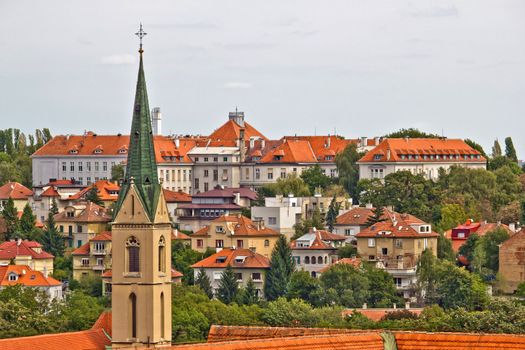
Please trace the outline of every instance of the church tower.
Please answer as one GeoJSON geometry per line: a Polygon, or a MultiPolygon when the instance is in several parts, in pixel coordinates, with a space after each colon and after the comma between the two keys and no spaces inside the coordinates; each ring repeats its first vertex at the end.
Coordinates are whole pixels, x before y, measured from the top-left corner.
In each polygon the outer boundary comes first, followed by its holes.
{"type": "Polygon", "coordinates": [[[142,38],[145,34],[141,26],[138,35],[141,40],[139,53],[140,59],[128,153],[125,179],[121,186],[112,224],[112,348],[131,347],[161,347],[171,344],[171,226],[166,203],[157,174],[150,114],[143,65],[142,38]]]}

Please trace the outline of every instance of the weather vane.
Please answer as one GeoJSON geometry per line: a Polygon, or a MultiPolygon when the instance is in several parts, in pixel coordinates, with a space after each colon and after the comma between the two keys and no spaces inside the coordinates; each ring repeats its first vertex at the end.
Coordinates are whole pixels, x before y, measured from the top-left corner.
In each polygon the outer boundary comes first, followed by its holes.
{"type": "Polygon", "coordinates": [[[140,47],[139,52],[141,53],[143,52],[142,45],[142,41],[143,37],[147,35],[147,33],[143,31],[142,23],[140,23],[140,26],[139,31],[134,34],[139,37],[140,43],[140,47]]]}

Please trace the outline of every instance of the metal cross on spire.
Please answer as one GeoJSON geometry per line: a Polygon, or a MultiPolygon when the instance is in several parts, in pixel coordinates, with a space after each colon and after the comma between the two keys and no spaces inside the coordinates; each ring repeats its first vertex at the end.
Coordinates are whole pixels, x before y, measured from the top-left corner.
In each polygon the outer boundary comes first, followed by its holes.
{"type": "Polygon", "coordinates": [[[139,52],[141,53],[143,52],[142,45],[142,41],[143,37],[147,35],[147,33],[143,31],[142,23],[140,23],[140,27],[138,32],[134,33],[139,37],[140,43],[140,47],[139,52]]]}

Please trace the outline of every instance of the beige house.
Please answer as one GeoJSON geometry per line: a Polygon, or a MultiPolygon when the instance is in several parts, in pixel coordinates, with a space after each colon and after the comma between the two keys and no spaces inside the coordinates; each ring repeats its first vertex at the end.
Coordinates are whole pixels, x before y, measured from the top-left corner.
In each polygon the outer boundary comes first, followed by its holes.
{"type": "Polygon", "coordinates": [[[378,268],[384,269],[392,275],[398,290],[403,292],[405,298],[412,297],[413,288],[416,282],[416,271],[417,263],[422,253],[425,249],[429,249],[434,255],[437,255],[437,240],[439,235],[432,231],[431,225],[409,214],[395,214],[388,219],[375,224],[362,230],[356,235],[358,254],[363,261],[374,262],[378,268]]]}
{"type": "Polygon", "coordinates": [[[345,245],[346,237],[326,231],[313,228],[306,234],[291,242],[292,254],[295,261],[296,269],[309,272],[312,277],[318,277],[320,271],[337,262],[338,258],[337,252],[339,248],[345,245]]]}
{"type": "Polygon", "coordinates": [[[209,278],[215,295],[219,287],[220,280],[225,268],[229,265],[232,267],[234,272],[237,277],[237,281],[242,288],[251,279],[254,283],[257,290],[258,296],[263,297],[263,290],[266,271],[270,268],[270,263],[268,258],[249,249],[234,249],[226,248],[190,266],[194,269],[195,278],[197,278],[200,270],[203,269],[209,278]]]}
{"type": "Polygon", "coordinates": [[[105,231],[88,240],[89,242],[74,250],[72,254],[73,256],[73,278],[79,280],[82,276],[95,275],[102,275],[105,270],[111,269],[111,232],[105,231]]]}
{"type": "Polygon", "coordinates": [[[0,211],[1,211],[10,197],[13,200],[15,208],[19,211],[23,211],[24,207],[28,202],[33,193],[34,192],[21,184],[16,182],[9,182],[0,187],[0,211]]]}
{"type": "Polygon", "coordinates": [[[53,262],[54,256],[43,250],[41,244],[35,241],[19,240],[16,241],[12,240],[0,244],[0,266],[10,265],[12,262],[15,265],[29,266],[32,270],[41,272],[46,276],[53,274],[53,262]]]}
{"type": "Polygon", "coordinates": [[[61,301],[63,297],[62,290],[62,283],[54,278],[43,273],[32,269],[26,265],[9,265],[7,266],[0,266],[0,290],[9,286],[20,285],[25,287],[38,289],[44,292],[48,295],[50,301],[57,300],[61,301]]]}
{"type": "Polygon", "coordinates": [[[507,293],[514,293],[516,290],[519,284],[525,282],[525,230],[522,230],[516,233],[506,241],[501,244],[499,251],[499,273],[501,274],[503,282],[503,291],[507,293]]]}
{"type": "Polygon", "coordinates": [[[55,221],[59,231],[65,239],[67,248],[78,248],[100,233],[107,230],[111,217],[107,209],[91,202],[84,202],[76,205],[67,206],[63,211],[55,215],[55,221]]]}
{"type": "Polygon", "coordinates": [[[244,216],[239,215],[237,216],[223,216],[214,220],[206,227],[191,235],[192,249],[203,252],[210,248],[218,251],[225,248],[231,248],[248,249],[259,254],[266,257],[270,257],[273,249],[281,233],[264,226],[262,221],[255,222],[244,216]]]}

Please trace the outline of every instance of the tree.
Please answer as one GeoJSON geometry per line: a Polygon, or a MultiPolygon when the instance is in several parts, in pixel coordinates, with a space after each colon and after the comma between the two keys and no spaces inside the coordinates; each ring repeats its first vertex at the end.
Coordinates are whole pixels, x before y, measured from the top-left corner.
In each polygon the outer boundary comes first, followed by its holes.
{"type": "Polygon", "coordinates": [[[270,193],[279,194],[284,196],[293,195],[297,197],[310,196],[310,191],[306,183],[299,177],[295,173],[291,173],[286,176],[286,178],[279,178],[276,183],[265,185],[270,193]]]}
{"type": "Polygon", "coordinates": [[[124,165],[120,164],[115,164],[117,165],[112,166],[111,171],[111,181],[116,182],[124,178],[124,165]]]}
{"type": "Polygon", "coordinates": [[[209,277],[206,273],[203,267],[199,271],[199,272],[195,281],[195,285],[199,286],[208,297],[208,298],[212,299],[213,297],[213,290],[211,284],[211,282],[209,277]]]}
{"type": "Polygon", "coordinates": [[[46,221],[46,225],[41,238],[40,237],[40,242],[43,246],[44,250],[52,254],[56,257],[61,257],[64,253],[64,241],[62,236],[57,230],[53,214],[49,211],[48,217],[46,221]]]}
{"type": "Polygon", "coordinates": [[[419,302],[429,305],[435,304],[439,302],[439,296],[437,292],[437,286],[438,282],[437,275],[437,260],[430,250],[425,249],[421,255],[417,267],[417,282],[419,298],[419,302]]]}
{"type": "Polygon", "coordinates": [[[403,128],[398,131],[394,132],[393,132],[382,137],[387,138],[441,138],[441,136],[440,135],[423,132],[415,128],[403,128]]]}
{"type": "MultiPolygon", "coordinates": [[[[482,252],[481,262],[482,266],[492,270],[494,272],[499,271],[499,246],[510,237],[508,232],[502,227],[499,227],[494,230],[488,232],[483,236],[479,240],[479,247],[482,252]]],[[[475,250],[475,253],[479,252],[475,250]]]]}
{"type": "Polygon", "coordinates": [[[101,199],[98,194],[98,189],[94,183],[86,194],[85,197],[86,200],[98,205],[102,206],[105,204],[104,203],[101,199]]]}
{"type": "Polygon", "coordinates": [[[236,299],[238,292],[238,285],[237,278],[234,272],[232,267],[228,263],[228,265],[224,270],[221,275],[219,282],[219,287],[217,291],[217,296],[219,300],[226,304],[230,304],[236,299]]]}
{"type": "Polygon", "coordinates": [[[492,157],[494,158],[502,156],[502,150],[499,141],[496,139],[494,142],[492,149],[492,157]]]}
{"type": "Polygon", "coordinates": [[[325,305],[341,305],[347,307],[361,307],[368,299],[370,295],[370,283],[367,277],[353,266],[346,264],[335,264],[322,274],[320,278],[321,286],[323,290],[322,297],[325,305]]]}
{"type": "Polygon", "coordinates": [[[476,233],[471,233],[473,234],[470,234],[467,240],[459,249],[458,253],[463,256],[470,262],[473,260],[474,255],[474,251],[477,245],[480,238],[476,233]]]}
{"type": "Polygon", "coordinates": [[[305,271],[295,271],[291,276],[286,297],[290,300],[299,298],[313,305],[317,304],[320,288],[320,284],[318,279],[311,276],[309,272],[305,271]]]}
{"type": "Polygon", "coordinates": [[[456,255],[453,250],[451,240],[445,237],[444,233],[439,233],[437,244],[437,255],[439,259],[447,260],[450,261],[454,261],[456,255]]]}
{"type": "Polygon", "coordinates": [[[58,214],[59,210],[58,211],[58,206],[55,198],[53,197],[50,210],[50,213],[54,215],[58,214]]]}
{"type": "Polygon", "coordinates": [[[247,282],[246,286],[242,289],[239,295],[240,304],[245,305],[250,305],[257,304],[259,301],[257,290],[254,283],[252,279],[250,278],[247,282]]]}
{"type": "Polygon", "coordinates": [[[18,217],[18,212],[11,197],[9,197],[2,211],[2,216],[3,216],[6,228],[6,240],[18,237],[16,236],[20,234],[20,223],[18,217]]]}
{"type": "Polygon", "coordinates": [[[506,137],[505,140],[505,154],[507,158],[517,163],[518,161],[517,154],[511,137],[506,137]]]}
{"type": "Polygon", "coordinates": [[[317,189],[322,189],[323,191],[329,186],[331,182],[331,178],[324,174],[319,164],[313,166],[306,169],[301,173],[300,177],[304,182],[308,186],[310,193],[315,193],[317,189]]]}
{"type": "Polygon", "coordinates": [[[272,252],[270,262],[270,268],[266,274],[264,289],[265,298],[270,301],[278,298],[278,297],[286,295],[289,282],[292,274],[295,268],[295,264],[292,255],[291,249],[285,236],[281,234],[272,252]]]}
{"type": "Polygon", "coordinates": [[[194,274],[191,265],[199,261],[212,254],[213,252],[209,251],[202,253],[194,250],[189,246],[183,242],[179,240],[172,240],[172,264],[175,269],[183,274],[182,281],[185,284],[194,284],[194,274]]]}
{"type": "Polygon", "coordinates": [[[488,159],[489,158],[481,145],[474,141],[469,139],[464,139],[465,143],[474,149],[481,153],[482,156],[486,159],[488,159]]]}
{"type": "Polygon", "coordinates": [[[445,204],[441,206],[440,213],[441,218],[438,226],[441,230],[445,231],[453,228],[460,224],[465,222],[467,218],[467,214],[462,206],[458,204],[445,204]]]}
{"type": "Polygon", "coordinates": [[[334,225],[336,223],[337,217],[339,213],[339,205],[336,200],[336,196],[334,195],[329,207],[326,217],[326,227],[327,225],[329,231],[333,233],[334,225]]]}
{"type": "Polygon", "coordinates": [[[61,315],[65,324],[63,327],[69,331],[75,331],[89,329],[101,314],[104,308],[98,301],[96,297],[88,295],[79,290],[76,290],[66,295],[65,307],[61,311],[61,315]]]}
{"type": "Polygon", "coordinates": [[[353,245],[349,244],[339,247],[337,253],[337,254],[339,258],[352,258],[357,256],[357,248],[353,245]]]}
{"type": "Polygon", "coordinates": [[[23,209],[23,213],[20,220],[20,230],[22,235],[24,239],[34,240],[38,238],[38,230],[35,225],[36,223],[36,219],[28,202],[23,209]]]}
{"type": "Polygon", "coordinates": [[[369,227],[377,223],[385,221],[386,219],[384,216],[384,207],[380,206],[377,206],[373,208],[372,213],[374,215],[369,216],[366,221],[365,224],[366,227],[369,227]]]}
{"type": "Polygon", "coordinates": [[[353,200],[357,203],[359,199],[359,193],[357,189],[357,185],[359,180],[359,166],[355,163],[364,155],[357,151],[357,145],[352,143],[347,146],[344,151],[336,155],[335,159],[338,175],[338,181],[350,195],[353,200]]]}
{"type": "Polygon", "coordinates": [[[369,295],[367,299],[367,304],[376,308],[385,307],[391,307],[394,303],[400,306],[403,302],[403,299],[399,297],[392,276],[386,271],[375,267],[371,265],[364,265],[363,272],[368,281],[369,287],[369,295]]]}
{"type": "Polygon", "coordinates": [[[303,219],[298,223],[294,225],[295,233],[293,239],[295,239],[309,232],[313,228],[320,229],[318,230],[323,230],[325,226],[324,221],[320,212],[319,208],[316,207],[313,212],[311,219],[303,219]]]}

